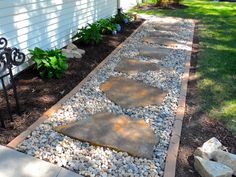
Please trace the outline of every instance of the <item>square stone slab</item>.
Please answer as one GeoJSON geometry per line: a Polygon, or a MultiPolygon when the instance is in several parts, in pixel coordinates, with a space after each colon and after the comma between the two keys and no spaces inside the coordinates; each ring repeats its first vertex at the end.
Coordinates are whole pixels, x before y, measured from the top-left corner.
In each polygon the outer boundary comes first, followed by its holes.
{"type": "Polygon", "coordinates": [[[144,42],[151,44],[157,44],[164,45],[170,47],[176,47],[177,45],[177,41],[175,40],[170,39],[161,37],[144,37],[144,42]]]}
{"type": "Polygon", "coordinates": [[[123,77],[111,77],[106,81],[100,85],[100,88],[106,95],[110,100],[124,108],[142,107],[152,105],[160,105],[165,97],[167,93],[158,88],[149,86],[139,81],[137,81],[123,77]]]}
{"type": "Polygon", "coordinates": [[[171,49],[164,48],[158,47],[142,46],[140,49],[139,55],[144,56],[152,57],[159,60],[167,56],[168,56],[171,51],[171,49]]]}
{"type": "Polygon", "coordinates": [[[161,69],[160,68],[157,64],[147,61],[143,61],[138,59],[135,59],[123,58],[118,64],[115,69],[115,71],[121,72],[129,74],[135,74],[141,72],[153,71],[157,71],[161,69]]]}
{"type": "Polygon", "coordinates": [[[63,126],[56,127],[55,130],[65,135],[82,141],[86,141],[92,143],[90,144],[106,147],[112,148],[119,151],[123,151],[128,153],[134,156],[145,158],[152,158],[154,145],[158,143],[158,140],[153,131],[149,126],[143,119],[137,120],[133,120],[129,117],[124,115],[116,115],[112,113],[108,113],[102,112],[104,113],[98,113],[87,119],[76,122],[63,126]]]}

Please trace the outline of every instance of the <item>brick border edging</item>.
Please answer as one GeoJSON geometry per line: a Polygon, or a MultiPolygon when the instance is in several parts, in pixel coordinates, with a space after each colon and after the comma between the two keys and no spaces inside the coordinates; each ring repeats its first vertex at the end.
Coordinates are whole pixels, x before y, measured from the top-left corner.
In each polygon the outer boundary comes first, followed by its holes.
{"type": "Polygon", "coordinates": [[[75,94],[77,93],[84,83],[88,80],[105,64],[106,64],[109,59],[131,39],[143,26],[147,21],[145,21],[125,40],[114,50],[93,70],[74,88],[66,95],[48,110],[45,112],[44,112],[42,116],[37,120],[29,127],[5,146],[15,149],[20,143],[30,135],[32,131],[46,120],[50,118],[50,116],[58,110],[62,105],[62,104],[75,94]]]}
{"type": "Polygon", "coordinates": [[[186,99],[187,91],[189,76],[190,65],[192,49],[194,33],[195,25],[196,20],[189,19],[189,21],[193,23],[191,40],[187,45],[192,48],[191,49],[191,50],[187,52],[187,60],[184,73],[182,77],[181,89],[179,97],[178,106],[176,114],[176,116],[172,130],[172,135],[170,141],[169,147],[167,153],[166,162],[164,172],[164,177],[175,177],[176,170],[176,166],[180,141],[181,134],[183,121],[185,111],[186,103],[186,99]]]}

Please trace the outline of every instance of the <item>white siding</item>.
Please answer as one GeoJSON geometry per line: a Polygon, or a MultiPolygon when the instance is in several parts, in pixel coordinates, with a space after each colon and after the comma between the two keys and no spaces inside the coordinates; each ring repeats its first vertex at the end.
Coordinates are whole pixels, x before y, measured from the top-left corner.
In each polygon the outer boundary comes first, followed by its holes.
{"type": "Polygon", "coordinates": [[[137,4],[142,2],[142,0],[120,0],[120,6],[123,10],[125,12],[132,8],[133,7],[137,5],[137,4]]]}
{"type": "MultiPolygon", "coordinates": [[[[7,38],[9,41],[9,46],[13,46],[17,47],[27,54],[29,49],[36,47],[39,47],[44,49],[53,48],[60,48],[64,46],[68,43],[79,27],[81,27],[98,19],[110,16],[116,13],[117,5],[117,0],[13,0],[0,0],[0,36],[7,38]]],[[[28,60],[23,66],[14,68],[14,73],[19,72],[30,64],[28,60]]]]}

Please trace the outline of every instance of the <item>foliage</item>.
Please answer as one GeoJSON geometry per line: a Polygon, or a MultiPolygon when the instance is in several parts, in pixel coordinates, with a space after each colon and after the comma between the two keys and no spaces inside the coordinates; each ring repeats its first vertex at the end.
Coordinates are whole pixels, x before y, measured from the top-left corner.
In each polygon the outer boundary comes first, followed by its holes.
{"type": "Polygon", "coordinates": [[[32,50],[33,49],[29,49],[30,54],[32,55],[32,59],[35,63],[36,64],[36,68],[38,71],[40,76],[43,78],[47,77],[48,78],[56,77],[57,78],[61,78],[61,74],[65,72],[68,68],[67,60],[65,56],[63,55],[62,54],[60,49],[50,50],[43,50],[37,47],[32,50]]]}
{"type": "Polygon", "coordinates": [[[81,41],[86,44],[97,44],[101,42],[102,38],[101,34],[100,33],[100,29],[98,25],[96,24],[98,23],[94,23],[90,24],[87,24],[89,25],[80,29],[79,30],[77,33],[72,39],[77,39],[81,41]]]}
{"type": "Polygon", "coordinates": [[[130,16],[126,13],[117,13],[113,19],[114,22],[119,24],[123,23],[127,23],[132,20],[132,17],[130,16]]]}
{"type": "Polygon", "coordinates": [[[100,33],[105,34],[111,33],[116,30],[116,24],[114,23],[113,22],[111,18],[106,18],[108,19],[101,19],[96,22],[97,25],[99,29],[100,33]]]}
{"type": "Polygon", "coordinates": [[[211,118],[217,118],[226,124],[228,128],[236,132],[236,74],[236,54],[235,50],[236,46],[236,40],[235,36],[236,32],[236,22],[235,18],[236,14],[236,4],[232,2],[220,2],[204,0],[183,0],[181,3],[187,7],[183,9],[167,10],[167,9],[131,10],[135,12],[161,16],[169,16],[201,20],[201,28],[199,28],[200,44],[201,51],[198,60],[198,64],[197,68],[198,84],[197,88],[201,101],[201,111],[210,115],[211,118]]]}
{"type": "Polygon", "coordinates": [[[118,14],[112,17],[104,19],[101,19],[94,23],[90,24],[89,24],[85,27],[80,28],[82,29],[78,29],[78,32],[71,38],[73,39],[77,39],[86,44],[99,44],[97,43],[101,42],[102,38],[101,34],[113,34],[113,35],[117,34],[117,32],[121,31],[121,23],[127,23],[132,20],[133,17],[132,17],[125,13],[118,13],[118,14]]]}

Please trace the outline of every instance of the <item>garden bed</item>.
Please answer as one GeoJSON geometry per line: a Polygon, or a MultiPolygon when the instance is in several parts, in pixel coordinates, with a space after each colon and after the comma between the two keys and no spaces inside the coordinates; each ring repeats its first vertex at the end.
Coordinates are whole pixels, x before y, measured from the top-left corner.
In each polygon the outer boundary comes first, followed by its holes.
{"type": "Polygon", "coordinates": [[[236,154],[236,136],[230,130],[226,128],[224,124],[219,121],[214,120],[209,118],[209,116],[200,109],[200,98],[197,91],[197,82],[198,80],[196,74],[196,70],[198,58],[198,54],[200,49],[199,46],[199,24],[197,22],[194,35],[192,56],[191,57],[191,67],[187,93],[186,102],[186,106],[185,115],[183,121],[182,131],[179,152],[177,160],[176,177],[183,177],[187,176],[196,177],[201,177],[195,170],[193,165],[194,163],[194,158],[193,154],[197,147],[200,147],[206,141],[213,137],[219,139],[229,152],[236,154]]]}
{"type": "MultiPolygon", "coordinates": [[[[80,59],[69,59],[69,68],[67,72],[63,74],[61,79],[40,79],[32,68],[27,69],[16,77],[18,94],[22,111],[23,112],[21,116],[13,114],[14,122],[6,121],[7,129],[0,129],[0,144],[5,145],[26,129],[41,116],[43,112],[44,112],[58,101],[69,92],[81,81],[123,41],[138,27],[142,24],[143,20],[139,19],[123,26],[123,30],[115,36],[109,35],[104,35],[101,43],[95,46],[87,45],[83,45],[77,42],[74,43],[80,48],[85,50],[86,54],[80,59]]],[[[5,103],[3,98],[3,94],[1,91],[0,96],[0,112],[4,119],[8,118],[6,111],[5,103]]],[[[14,104],[13,96],[12,91],[9,91],[10,101],[14,104]]]]}

